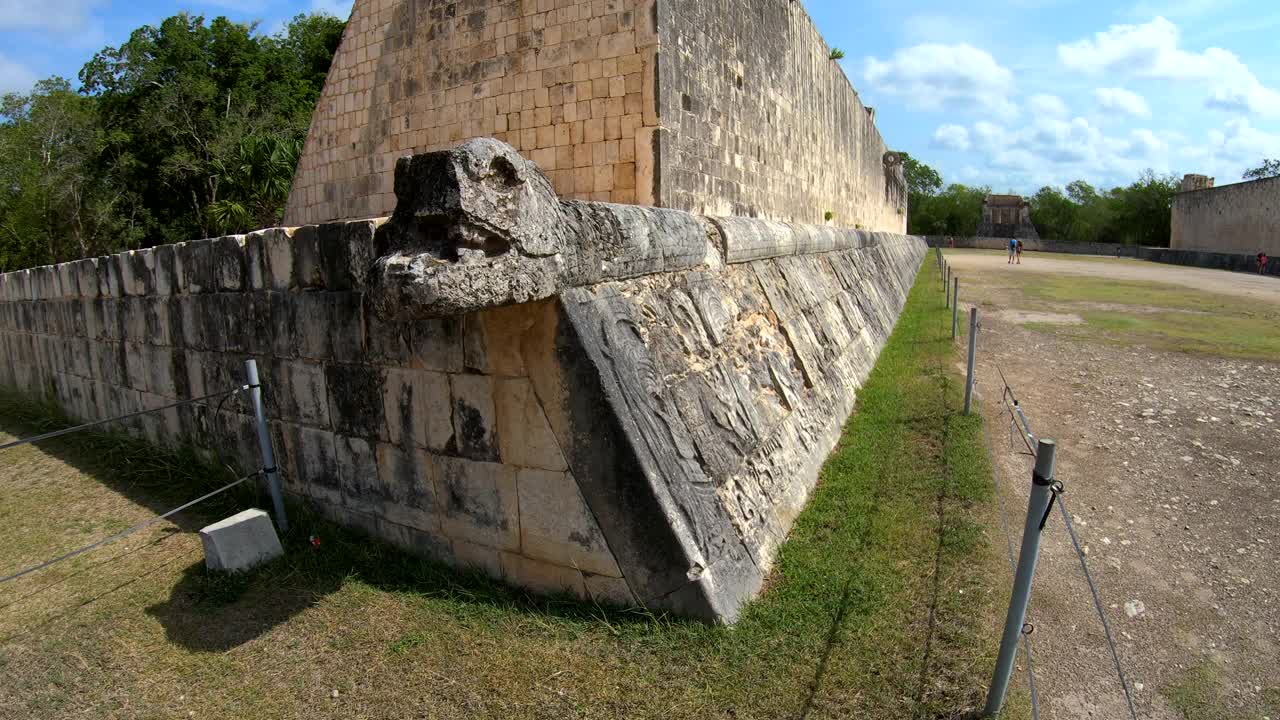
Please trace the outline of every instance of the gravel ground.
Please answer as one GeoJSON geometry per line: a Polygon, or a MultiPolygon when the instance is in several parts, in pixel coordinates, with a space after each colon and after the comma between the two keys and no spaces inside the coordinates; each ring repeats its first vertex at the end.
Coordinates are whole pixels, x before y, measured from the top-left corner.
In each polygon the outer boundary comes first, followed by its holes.
{"type": "MultiPolygon", "coordinates": [[[[1143,348],[1082,341],[1023,328],[1018,310],[997,303],[1001,311],[986,314],[980,339],[978,393],[991,431],[1008,520],[1018,542],[1032,465],[1016,437],[1010,440],[998,367],[1016,390],[1035,432],[1059,442],[1057,477],[1066,484],[1065,502],[1073,517],[1129,679],[1139,718],[1280,718],[1280,619],[1277,615],[1280,566],[1273,555],[1280,545],[1280,494],[1271,455],[1280,430],[1280,365],[1158,352],[1143,348]]],[[[1098,618],[1065,528],[1056,510],[1046,529],[1030,615],[1042,718],[1124,718],[1129,714],[1098,618]]],[[[1109,264],[1038,256],[1017,271],[1078,274],[1190,285],[1220,292],[1248,290],[1259,280],[1272,290],[1266,301],[1276,301],[1276,280],[1146,263],[1109,264]]],[[[983,279],[998,282],[1005,261],[990,262],[978,254],[950,258],[976,297],[983,299],[983,279]]]]}

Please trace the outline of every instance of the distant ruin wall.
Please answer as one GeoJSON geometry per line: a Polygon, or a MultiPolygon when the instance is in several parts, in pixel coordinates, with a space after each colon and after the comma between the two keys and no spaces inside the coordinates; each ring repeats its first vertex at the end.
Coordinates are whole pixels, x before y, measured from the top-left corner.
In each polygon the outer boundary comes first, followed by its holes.
{"type": "MultiPolygon", "coordinates": [[[[597,203],[560,202],[537,167],[498,143],[473,142],[453,152],[401,160],[394,185],[401,199],[392,218],[272,230],[161,247],[0,275],[0,383],[54,396],[74,417],[96,420],[240,385],[245,358],[256,357],[263,369],[273,438],[288,493],[340,522],[421,554],[484,571],[520,586],[728,621],[759,591],[779,546],[807,498],[869,371],[892,330],[926,249],[919,238],[597,203]]],[[[237,399],[218,413],[210,402],[129,420],[125,428],[160,443],[216,447],[246,470],[260,465],[250,410],[237,399]]]]}
{"type": "Polygon", "coordinates": [[[835,225],[905,233],[906,189],[894,156],[886,168],[886,147],[875,123],[801,4],[787,0],[659,0],[659,191],[660,205],[703,214],[751,216],[818,224],[830,210],[835,225]]]}
{"type": "Polygon", "coordinates": [[[1270,255],[1280,255],[1280,177],[1276,177],[1177,193],[1174,197],[1171,212],[1171,249],[1246,254],[1252,255],[1264,250],[1270,255]]]}
{"type": "Polygon", "coordinates": [[[800,4],[791,0],[718,0],[709,4],[687,0],[474,0],[464,3],[423,0],[357,0],[314,116],[285,213],[285,224],[304,224],[385,215],[395,206],[390,171],[398,156],[452,147],[466,139],[486,136],[505,141],[538,163],[561,197],[674,208],[709,215],[746,215],[817,224],[830,212],[833,226],[905,233],[906,190],[898,155],[888,152],[874,122],[800,4]]]}

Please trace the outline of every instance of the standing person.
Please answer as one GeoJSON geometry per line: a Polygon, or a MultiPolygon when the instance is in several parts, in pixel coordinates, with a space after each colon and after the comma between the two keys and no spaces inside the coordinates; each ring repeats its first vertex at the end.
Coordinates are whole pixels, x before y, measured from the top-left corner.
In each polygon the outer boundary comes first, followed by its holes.
{"type": "Polygon", "coordinates": [[[1257,272],[1261,275],[1266,273],[1266,268],[1269,259],[1265,251],[1260,251],[1257,255],[1258,268],[1257,272]]]}
{"type": "Polygon", "coordinates": [[[1018,242],[1015,238],[1010,238],[1009,243],[1008,252],[1009,252],[1007,264],[1013,264],[1016,254],[1017,254],[1018,242]]]}
{"type": "Polygon", "coordinates": [[[1016,242],[1016,256],[1017,264],[1020,264],[1021,260],[1021,256],[1023,251],[1023,241],[1019,239],[1016,242]]]}

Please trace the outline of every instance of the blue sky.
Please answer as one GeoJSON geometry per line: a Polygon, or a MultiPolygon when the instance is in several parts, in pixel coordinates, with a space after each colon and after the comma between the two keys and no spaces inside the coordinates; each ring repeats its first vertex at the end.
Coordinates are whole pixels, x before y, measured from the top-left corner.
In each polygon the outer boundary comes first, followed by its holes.
{"type": "MultiPolygon", "coordinates": [[[[841,64],[867,104],[876,107],[879,129],[893,148],[908,151],[939,169],[947,180],[1022,192],[1079,178],[1104,186],[1130,182],[1145,168],[1174,173],[1198,172],[1216,176],[1219,184],[1238,181],[1242,171],[1266,157],[1280,157],[1280,5],[1272,0],[986,0],[980,13],[964,11],[957,2],[808,0],[805,5],[829,43],[847,54],[841,64]]],[[[0,91],[24,88],[36,78],[56,73],[74,77],[80,65],[104,45],[120,43],[135,26],[156,21],[179,10],[257,21],[269,32],[296,13],[321,9],[345,17],[351,4],[335,0],[210,0],[203,2],[162,2],[158,0],[0,0],[0,91]]]]}

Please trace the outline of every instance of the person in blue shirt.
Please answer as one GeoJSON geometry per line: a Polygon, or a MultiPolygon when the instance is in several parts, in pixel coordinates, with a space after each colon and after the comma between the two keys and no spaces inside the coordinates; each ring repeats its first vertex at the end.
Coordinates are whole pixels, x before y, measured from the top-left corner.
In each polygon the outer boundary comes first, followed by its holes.
{"type": "Polygon", "coordinates": [[[1015,258],[1018,248],[1018,242],[1016,238],[1010,238],[1008,250],[1008,264],[1014,264],[1015,258]]]}

